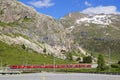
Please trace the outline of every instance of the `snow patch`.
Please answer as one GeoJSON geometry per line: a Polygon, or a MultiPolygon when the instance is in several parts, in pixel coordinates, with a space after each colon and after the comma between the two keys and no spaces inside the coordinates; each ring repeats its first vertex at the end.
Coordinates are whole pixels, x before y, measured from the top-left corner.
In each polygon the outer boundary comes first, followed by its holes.
{"type": "Polygon", "coordinates": [[[76,26],[71,26],[70,29],[72,29],[76,26]]]}
{"type": "Polygon", "coordinates": [[[75,27],[76,26],[71,26],[68,28],[66,28],[67,32],[71,32],[75,27]]]}
{"type": "Polygon", "coordinates": [[[92,16],[86,17],[76,20],[76,23],[79,24],[82,22],[87,23],[100,24],[104,25],[108,25],[113,22],[111,20],[110,18],[112,17],[109,15],[94,15],[96,16],[92,16]]]}

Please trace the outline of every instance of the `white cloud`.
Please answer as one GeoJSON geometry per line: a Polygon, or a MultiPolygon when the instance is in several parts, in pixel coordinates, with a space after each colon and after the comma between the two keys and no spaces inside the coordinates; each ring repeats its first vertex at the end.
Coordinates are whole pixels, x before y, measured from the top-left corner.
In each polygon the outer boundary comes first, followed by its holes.
{"type": "Polygon", "coordinates": [[[49,7],[54,5],[56,3],[52,3],[51,0],[38,0],[40,1],[36,1],[28,2],[28,3],[38,8],[49,7]]]}
{"type": "Polygon", "coordinates": [[[85,1],[85,5],[88,6],[92,6],[92,4],[87,1],[85,1]]]}
{"type": "Polygon", "coordinates": [[[84,10],[81,12],[88,14],[98,14],[102,13],[107,14],[116,14],[120,13],[119,10],[118,12],[116,6],[98,6],[96,7],[91,7],[84,10]]]}

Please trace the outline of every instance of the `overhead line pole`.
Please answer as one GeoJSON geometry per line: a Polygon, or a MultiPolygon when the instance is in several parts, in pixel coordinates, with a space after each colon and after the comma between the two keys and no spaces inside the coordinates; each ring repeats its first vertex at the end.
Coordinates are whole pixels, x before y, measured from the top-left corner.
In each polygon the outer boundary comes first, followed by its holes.
{"type": "Polygon", "coordinates": [[[111,72],[111,68],[110,59],[111,55],[110,54],[111,52],[109,51],[111,51],[109,47],[108,49],[108,60],[109,72],[111,72]]]}
{"type": "Polygon", "coordinates": [[[1,60],[1,71],[2,69],[2,58],[1,60]]]}
{"type": "Polygon", "coordinates": [[[55,58],[54,56],[53,62],[54,68],[54,73],[55,71],[55,58]]]}

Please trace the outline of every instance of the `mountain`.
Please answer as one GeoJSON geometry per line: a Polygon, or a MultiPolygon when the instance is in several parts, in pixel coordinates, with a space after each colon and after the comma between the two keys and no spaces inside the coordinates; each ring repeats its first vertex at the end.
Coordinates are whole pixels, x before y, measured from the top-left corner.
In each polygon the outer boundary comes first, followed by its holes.
{"type": "Polygon", "coordinates": [[[72,37],[73,43],[78,43],[80,47],[84,49],[89,53],[93,55],[97,55],[97,53],[101,53],[105,55],[107,58],[108,54],[107,55],[108,51],[108,47],[110,50],[112,59],[113,58],[119,60],[120,55],[119,51],[120,53],[120,14],[98,14],[90,15],[78,12],[72,12],[74,13],[69,13],[69,14],[61,18],[59,21],[66,29],[66,33],[67,33],[72,37]],[[95,54],[92,54],[93,53],[95,54]]]}
{"type": "Polygon", "coordinates": [[[39,13],[33,8],[29,6],[24,5],[23,3],[19,2],[16,0],[0,0],[0,44],[5,43],[5,46],[8,45],[7,49],[4,47],[0,49],[0,53],[2,56],[3,51],[7,50],[10,46],[14,46],[12,48],[17,45],[16,50],[20,47],[23,48],[19,50],[28,51],[25,53],[33,52],[42,54],[47,55],[51,55],[58,58],[66,60],[70,55],[66,54],[73,51],[72,55],[73,59],[77,59],[79,57],[87,56],[92,55],[93,57],[97,57],[98,53],[104,54],[106,58],[107,56],[108,58],[108,49],[110,49],[111,55],[112,60],[119,60],[120,54],[120,23],[120,14],[99,14],[91,15],[78,12],[72,12],[58,20],[56,20],[50,16],[39,13]]]}
{"type": "Polygon", "coordinates": [[[66,44],[66,40],[65,36],[64,27],[58,22],[50,16],[39,13],[36,11],[31,7],[27,6],[22,3],[17,1],[18,0],[0,0],[0,41],[4,42],[10,45],[18,44],[19,45],[25,45],[26,48],[30,48],[39,53],[46,54],[50,54],[55,55],[53,56],[63,59],[67,58],[65,56],[65,55],[60,53],[60,51],[63,49],[67,49],[65,48],[66,44]],[[44,50],[44,49],[46,49],[45,53],[44,50]]]}

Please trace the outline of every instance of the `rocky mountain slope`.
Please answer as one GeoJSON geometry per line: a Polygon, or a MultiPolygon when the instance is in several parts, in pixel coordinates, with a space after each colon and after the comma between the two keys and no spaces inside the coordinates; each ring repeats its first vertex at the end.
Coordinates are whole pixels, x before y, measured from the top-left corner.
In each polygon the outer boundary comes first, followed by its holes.
{"type": "Polygon", "coordinates": [[[66,40],[64,30],[64,28],[59,22],[55,21],[52,17],[42,14],[41,14],[37,12],[31,7],[29,7],[20,2],[19,2],[16,0],[0,0],[0,41],[2,41],[10,45],[15,44],[23,45],[23,43],[26,47],[30,48],[39,53],[48,54],[52,54],[57,57],[60,58],[65,59],[66,57],[62,54],[60,52],[62,49],[63,47],[65,50],[66,40]],[[46,49],[46,52],[43,52],[44,49],[46,49]]]}
{"type": "Polygon", "coordinates": [[[120,14],[101,14],[89,15],[78,12],[73,12],[75,13],[71,13],[65,16],[59,20],[63,25],[65,27],[67,32],[69,32],[70,37],[72,37],[74,43],[78,43],[80,47],[84,48],[85,49],[90,53],[94,53],[93,52],[97,53],[101,53],[105,54],[106,57],[109,54],[106,54],[108,50],[109,47],[111,50],[112,56],[113,56],[118,59],[119,59],[120,55],[120,25],[120,14]]]}

